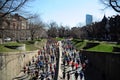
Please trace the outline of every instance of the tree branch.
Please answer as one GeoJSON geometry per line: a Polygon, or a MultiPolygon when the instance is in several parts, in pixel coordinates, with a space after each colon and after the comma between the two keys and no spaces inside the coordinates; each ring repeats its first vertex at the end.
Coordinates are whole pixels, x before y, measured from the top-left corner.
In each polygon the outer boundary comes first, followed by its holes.
{"type": "Polygon", "coordinates": [[[3,6],[1,1],[0,5],[1,4],[0,10],[7,4],[9,0],[6,0],[3,4],[3,6]]]}
{"type": "Polygon", "coordinates": [[[115,11],[120,12],[120,7],[118,7],[117,1],[109,0],[109,3],[110,5],[115,11]],[[115,6],[111,3],[115,2],[117,5],[115,6]],[[118,9],[117,10],[117,8],[118,8],[118,9]]]}
{"type": "MultiPolygon", "coordinates": [[[[7,16],[6,15],[16,11],[18,10],[26,4],[24,3],[26,3],[30,0],[6,0],[6,2],[4,2],[2,6],[0,8],[1,12],[3,10],[5,10],[2,16],[0,16],[1,17],[7,16]]],[[[2,4],[2,3],[1,2],[1,4],[2,4]]]]}

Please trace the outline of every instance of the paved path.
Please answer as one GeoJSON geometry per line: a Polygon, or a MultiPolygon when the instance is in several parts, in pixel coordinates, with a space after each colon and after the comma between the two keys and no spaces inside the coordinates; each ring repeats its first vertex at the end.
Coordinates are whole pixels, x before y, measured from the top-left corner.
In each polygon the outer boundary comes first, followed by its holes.
{"type": "MultiPolygon", "coordinates": [[[[64,57],[62,56],[65,56],[61,53],[67,52],[69,56],[70,55],[73,53],[73,50],[65,49],[64,50],[63,46],[67,45],[65,41],[65,45],[64,42],[62,45],[61,41],[59,41],[59,45],[60,55],[60,61],[59,66],[60,64],[59,69],[59,75],[58,80],[63,80],[67,80],[67,76],[64,78],[66,79],[63,79],[63,73],[62,73],[64,70],[65,68],[66,75],[67,75],[68,71],[70,75],[70,79],[68,80],[75,80],[75,79],[74,75],[76,71],[79,73],[80,73],[80,72],[82,69],[81,63],[78,68],[79,69],[75,69],[75,67],[73,70],[70,64],[68,67],[66,63],[64,67],[63,62],[64,57]]],[[[77,54],[75,58],[74,57],[76,63],[76,59],[79,58],[80,58],[78,54],[77,54]]],[[[84,80],[84,75],[82,79],[80,79],[80,75],[79,75],[77,80],[84,80]]]]}
{"type": "Polygon", "coordinates": [[[62,80],[62,71],[61,67],[62,61],[62,45],[60,40],[59,42],[59,65],[58,76],[58,80],[62,80]]]}
{"type": "MultiPolygon", "coordinates": [[[[32,80],[43,80],[47,80],[47,78],[50,78],[50,80],[55,80],[53,79],[52,78],[52,77],[50,65],[51,63],[52,71],[56,72],[55,71],[54,68],[56,65],[57,60],[59,59],[59,64],[58,75],[57,80],[63,80],[67,80],[67,76],[65,76],[65,79],[63,79],[63,75],[64,69],[66,74],[69,72],[70,76],[70,79],[68,80],[75,80],[75,79],[74,75],[77,70],[78,74],[81,70],[82,69],[81,64],[79,64],[78,69],[72,69],[71,64],[67,65],[67,62],[65,62],[65,67],[63,64],[63,59],[64,61],[66,54],[67,56],[67,58],[73,57],[74,49],[70,50],[71,49],[65,46],[70,46],[68,45],[69,41],[65,41],[64,43],[60,41],[58,42],[59,44],[59,52],[60,53],[56,52],[56,43],[55,45],[53,41],[53,43],[45,44],[48,46],[43,47],[46,49],[42,49],[40,54],[38,56],[34,57],[35,58],[31,61],[31,65],[27,66],[28,68],[29,66],[29,76],[26,71],[25,76],[27,76],[27,78],[26,78],[23,77],[16,80],[31,80],[30,78],[32,78],[32,80]],[[41,61],[42,61],[44,65],[43,66],[42,64],[43,68],[40,68],[39,63],[41,61]],[[51,55],[52,55],[56,56],[54,58],[56,59],[52,62],[51,62],[52,60],[51,55]],[[48,60],[47,64],[45,60],[45,55],[48,57],[46,57],[48,60]],[[40,79],[40,78],[42,75],[43,73],[44,77],[44,79],[40,79]],[[43,56],[43,59],[40,59],[40,56],[43,56]],[[59,57],[58,59],[56,58],[59,53],[59,57]],[[44,76],[48,75],[47,77],[44,76]],[[35,76],[37,76],[38,74],[38,77],[35,76]],[[34,59],[34,63],[33,61],[34,59]],[[36,74],[37,71],[37,75],[36,74]],[[49,67],[46,67],[47,66],[49,67]],[[37,79],[34,79],[35,78],[37,79]]],[[[76,64],[77,62],[77,58],[80,58],[77,52],[75,52],[76,56],[77,57],[72,58],[71,62],[72,61],[74,60],[76,64]]],[[[79,77],[78,75],[78,80],[80,80],[80,75],[79,77]]],[[[53,77],[56,77],[55,73],[53,77]]],[[[83,78],[81,80],[84,80],[84,75],[83,78]]],[[[69,45],[72,46],[72,44],[69,45]]],[[[24,74],[23,72],[22,74],[24,74]]]]}

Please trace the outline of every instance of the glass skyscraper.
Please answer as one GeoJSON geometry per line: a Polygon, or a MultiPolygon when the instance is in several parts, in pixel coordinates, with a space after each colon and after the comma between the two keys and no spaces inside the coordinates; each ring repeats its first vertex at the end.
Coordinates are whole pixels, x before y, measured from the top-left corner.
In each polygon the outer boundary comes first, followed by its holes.
{"type": "Polygon", "coordinates": [[[88,14],[86,14],[86,25],[87,25],[91,24],[93,20],[92,15],[88,14]]]}

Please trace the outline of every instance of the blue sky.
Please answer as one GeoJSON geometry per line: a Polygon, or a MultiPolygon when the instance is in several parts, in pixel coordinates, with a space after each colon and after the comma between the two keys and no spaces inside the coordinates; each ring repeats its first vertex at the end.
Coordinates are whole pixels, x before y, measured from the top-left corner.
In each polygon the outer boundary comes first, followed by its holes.
{"type": "Polygon", "coordinates": [[[104,15],[104,13],[107,17],[110,16],[117,14],[115,11],[110,8],[106,9],[107,10],[102,10],[105,6],[100,3],[99,0],[34,0],[36,1],[32,1],[28,10],[32,13],[35,13],[40,14],[41,17],[43,21],[48,23],[52,21],[58,22],[56,23],[59,24],[66,25],[72,27],[73,27],[77,25],[79,22],[82,25],[86,24],[85,23],[85,16],[86,14],[90,14],[93,15],[93,21],[100,21],[104,15]]]}

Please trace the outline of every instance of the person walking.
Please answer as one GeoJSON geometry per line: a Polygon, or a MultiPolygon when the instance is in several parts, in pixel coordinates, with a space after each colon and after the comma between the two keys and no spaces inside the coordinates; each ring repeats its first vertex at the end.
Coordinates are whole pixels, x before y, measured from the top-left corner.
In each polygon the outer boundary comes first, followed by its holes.
{"type": "Polygon", "coordinates": [[[53,70],[52,69],[51,76],[53,80],[54,78],[54,74],[55,74],[53,70]]]}
{"type": "Polygon", "coordinates": [[[28,66],[27,71],[28,76],[30,73],[30,68],[28,66]]]}
{"type": "Polygon", "coordinates": [[[26,73],[26,66],[23,67],[23,72],[26,73]]]}
{"type": "Polygon", "coordinates": [[[65,79],[65,71],[63,71],[63,79],[65,79]]]}
{"type": "Polygon", "coordinates": [[[46,80],[50,80],[49,76],[46,80]]]}
{"type": "Polygon", "coordinates": [[[78,78],[78,72],[76,71],[74,75],[75,76],[75,80],[79,79],[78,78]]]}
{"type": "Polygon", "coordinates": [[[84,75],[83,71],[80,71],[79,76],[80,74],[80,80],[82,80],[82,79],[84,75]]]}
{"type": "Polygon", "coordinates": [[[43,80],[44,80],[44,75],[42,73],[40,79],[43,80]]]}
{"type": "Polygon", "coordinates": [[[68,71],[67,76],[67,80],[70,80],[70,73],[68,71]]]}
{"type": "Polygon", "coordinates": [[[71,66],[73,71],[74,68],[74,61],[73,61],[71,66]]]}
{"type": "Polygon", "coordinates": [[[75,67],[77,71],[79,65],[77,64],[79,63],[75,63],[75,67]]]}

